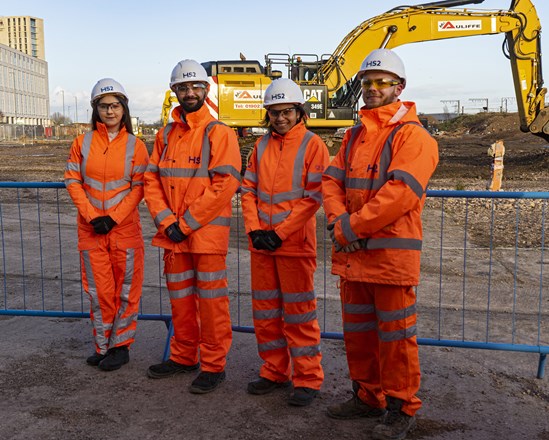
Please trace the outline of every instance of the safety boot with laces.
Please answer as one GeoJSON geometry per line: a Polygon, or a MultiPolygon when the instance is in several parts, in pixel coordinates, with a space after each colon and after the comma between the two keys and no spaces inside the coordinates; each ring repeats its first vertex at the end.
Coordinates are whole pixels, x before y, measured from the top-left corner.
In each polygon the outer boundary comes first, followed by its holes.
{"type": "Polygon", "coordinates": [[[123,365],[129,363],[129,351],[127,346],[121,346],[109,349],[106,356],[98,365],[99,369],[106,371],[112,371],[120,369],[123,365]]]}
{"type": "Polygon", "coordinates": [[[387,397],[387,412],[381,423],[375,426],[372,432],[372,438],[376,440],[402,440],[406,438],[407,434],[413,430],[416,426],[416,420],[414,416],[411,416],[401,411],[403,401],[395,398],[387,397]]]}
{"type": "Polygon", "coordinates": [[[373,407],[363,402],[358,396],[356,392],[353,392],[352,398],[348,401],[330,406],[327,409],[327,415],[332,418],[339,419],[355,419],[364,417],[371,418],[378,418],[382,416],[386,413],[385,409],[373,407]]]}

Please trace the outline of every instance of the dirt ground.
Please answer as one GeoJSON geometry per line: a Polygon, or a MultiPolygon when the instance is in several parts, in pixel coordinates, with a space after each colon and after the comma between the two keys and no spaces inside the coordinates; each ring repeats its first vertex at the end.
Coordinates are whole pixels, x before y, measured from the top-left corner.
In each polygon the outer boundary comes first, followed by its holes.
{"type": "MultiPolygon", "coordinates": [[[[373,422],[365,420],[336,421],[325,416],[326,406],[350,397],[350,388],[342,340],[324,340],[322,347],[326,379],[319,397],[309,408],[289,407],[285,401],[289,390],[280,390],[268,396],[250,396],[245,391],[247,382],[256,378],[260,363],[253,334],[235,333],[227,365],[227,381],[212,394],[192,395],[186,390],[195,375],[182,375],[161,381],[146,378],[146,367],[161,360],[167,330],[162,322],[141,321],[129,364],[118,371],[107,373],[86,365],[84,360],[93,350],[90,320],[4,316],[0,318],[0,439],[152,439],[167,437],[177,439],[314,439],[319,440],[368,438],[373,422]]],[[[424,405],[418,416],[418,428],[407,438],[452,440],[465,439],[494,440],[518,439],[549,440],[549,383],[547,378],[536,379],[539,354],[421,346],[422,387],[419,395],[424,405]]],[[[457,189],[484,190],[490,177],[490,159],[486,152],[491,143],[503,138],[506,148],[503,190],[547,191],[549,187],[549,147],[544,140],[517,131],[516,115],[489,115],[463,124],[436,136],[440,146],[440,164],[431,182],[430,189],[457,189]]],[[[0,142],[0,181],[61,181],[70,141],[25,145],[0,142]]]]}

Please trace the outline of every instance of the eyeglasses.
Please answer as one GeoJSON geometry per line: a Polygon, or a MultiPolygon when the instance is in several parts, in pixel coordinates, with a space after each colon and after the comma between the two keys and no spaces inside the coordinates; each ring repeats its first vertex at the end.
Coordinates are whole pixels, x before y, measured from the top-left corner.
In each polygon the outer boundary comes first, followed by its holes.
{"type": "Polygon", "coordinates": [[[206,88],[206,85],[203,83],[197,83],[189,84],[181,83],[179,84],[175,84],[173,87],[174,91],[178,93],[186,94],[190,92],[192,89],[192,92],[196,93],[206,88]]]}
{"type": "Polygon", "coordinates": [[[119,102],[114,102],[112,103],[99,103],[97,106],[98,110],[104,112],[108,112],[109,109],[112,109],[114,111],[116,111],[122,108],[122,104],[119,102]]]}
{"type": "Polygon", "coordinates": [[[398,80],[382,78],[383,79],[375,79],[371,80],[371,79],[362,78],[361,81],[362,88],[369,89],[373,86],[376,90],[385,89],[402,83],[398,80]]]}
{"type": "Polygon", "coordinates": [[[276,119],[280,116],[287,118],[291,116],[292,112],[296,111],[296,107],[290,107],[285,109],[279,110],[267,110],[267,112],[270,118],[276,119]]]}

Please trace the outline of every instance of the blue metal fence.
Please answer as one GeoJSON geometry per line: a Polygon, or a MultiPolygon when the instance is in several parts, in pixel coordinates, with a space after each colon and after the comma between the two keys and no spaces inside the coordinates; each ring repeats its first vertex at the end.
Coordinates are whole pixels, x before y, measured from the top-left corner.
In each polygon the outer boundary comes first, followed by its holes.
{"type": "MultiPolygon", "coordinates": [[[[424,241],[421,283],[418,289],[418,342],[423,345],[529,352],[539,353],[538,377],[543,378],[546,356],[549,351],[549,274],[544,269],[549,257],[546,250],[548,192],[429,191],[424,216],[424,241]]],[[[81,285],[80,262],[77,248],[76,211],[62,183],[0,182],[0,315],[89,318],[89,306],[81,285]]],[[[237,194],[233,202],[233,223],[227,260],[233,327],[236,331],[253,332],[249,269],[249,253],[237,194]]],[[[318,265],[315,282],[318,298],[318,312],[323,338],[343,338],[337,278],[331,275],[331,242],[326,234],[324,213],[318,212],[318,265]]],[[[163,275],[161,251],[150,244],[155,228],[143,203],[140,207],[145,243],[145,277],[139,319],[163,321],[169,328],[171,321],[169,298],[163,275]]]]}

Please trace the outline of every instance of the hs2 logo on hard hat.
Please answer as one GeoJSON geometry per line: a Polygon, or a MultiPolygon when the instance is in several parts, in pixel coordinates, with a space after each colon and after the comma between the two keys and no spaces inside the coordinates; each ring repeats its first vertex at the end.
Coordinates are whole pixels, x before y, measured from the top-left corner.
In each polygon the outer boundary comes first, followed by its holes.
{"type": "Polygon", "coordinates": [[[285,93],[277,93],[279,94],[275,94],[271,95],[271,99],[274,100],[284,99],[285,97],[285,93]]]}
{"type": "Polygon", "coordinates": [[[196,72],[189,72],[185,73],[182,73],[181,77],[182,76],[184,78],[189,78],[194,77],[192,78],[196,77],[196,72]]]}
{"type": "Polygon", "coordinates": [[[373,60],[366,63],[366,67],[381,67],[381,61],[379,60],[373,60]]]}
{"type": "Polygon", "coordinates": [[[101,93],[108,92],[108,91],[112,91],[114,90],[113,86],[104,86],[106,87],[102,87],[100,90],[101,93]]]}

